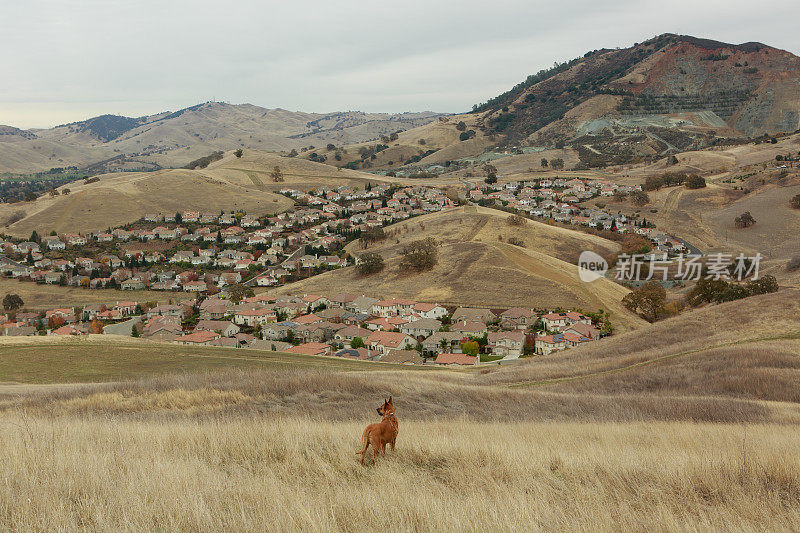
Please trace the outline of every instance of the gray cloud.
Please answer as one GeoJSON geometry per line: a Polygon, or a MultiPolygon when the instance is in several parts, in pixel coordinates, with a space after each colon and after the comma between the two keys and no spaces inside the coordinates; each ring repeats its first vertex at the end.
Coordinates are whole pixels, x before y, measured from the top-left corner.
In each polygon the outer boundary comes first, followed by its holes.
{"type": "Polygon", "coordinates": [[[576,0],[567,2],[508,0],[369,2],[358,0],[284,2],[247,0],[228,6],[206,0],[28,0],[0,4],[0,32],[6,45],[0,61],[5,80],[0,86],[0,123],[28,127],[44,127],[107,112],[138,115],[179,108],[211,99],[309,111],[358,109],[368,111],[436,110],[453,112],[468,110],[472,104],[496,95],[537,70],[601,47],[627,46],[664,32],[683,33],[731,42],[758,41],[800,53],[800,35],[795,28],[800,9],[795,0],[774,0],[766,10],[742,1],[639,1],[613,0],[604,3],[576,0]]]}

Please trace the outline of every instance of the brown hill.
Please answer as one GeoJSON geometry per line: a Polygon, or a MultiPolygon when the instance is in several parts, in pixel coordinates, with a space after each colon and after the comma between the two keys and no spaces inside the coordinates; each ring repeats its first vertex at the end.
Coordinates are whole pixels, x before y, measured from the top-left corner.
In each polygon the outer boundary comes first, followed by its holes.
{"type": "Polygon", "coordinates": [[[105,115],[44,130],[20,130],[6,126],[0,127],[0,172],[34,172],[54,167],[75,166],[104,171],[127,170],[145,170],[180,167],[197,158],[218,150],[224,151],[240,148],[280,151],[330,143],[355,143],[426,124],[439,116],[431,112],[393,114],[352,112],[330,113],[309,113],[263,108],[249,104],[234,105],[218,102],[208,102],[177,111],[136,118],[105,115]]]}
{"type": "MultiPolygon", "coordinates": [[[[443,304],[504,308],[515,306],[546,308],[564,307],[590,310],[605,309],[611,313],[614,325],[624,331],[641,325],[643,321],[626,310],[620,301],[628,291],[624,287],[605,279],[586,284],[579,280],[575,263],[582,249],[590,249],[606,255],[617,250],[619,245],[601,238],[579,232],[530,221],[523,226],[511,226],[506,223],[507,213],[490,209],[467,207],[426,215],[390,226],[386,230],[390,236],[384,241],[365,250],[380,253],[386,261],[385,272],[365,277],[358,276],[353,267],[333,271],[284,286],[275,291],[284,294],[320,293],[333,294],[345,291],[382,297],[404,297],[443,304]],[[434,237],[439,243],[438,264],[430,271],[417,274],[400,271],[398,266],[402,249],[408,242],[428,237],[434,237]],[[525,247],[513,246],[506,242],[510,236],[524,241],[525,247]]],[[[360,242],[356,241],[347,247],[349,252],[356,255],[363,253],[360,242]]]]}
{"type": "Polygon", "coordinates": [[[381,178],[360,172],[341,169],[297,158],[282,157],[275,153],[246,150],[240,159],[230,152],[204,169],[191,170],[177,169],[148,172],[127,172],[96,176],[97,180],[87,183],[80,181],[60,187],[59,191],[69,190],[69,194],[43,195],[34,201],[0,205],[0,221],[8,221],[14,213],[23,213],[23,218],[7,226],[4,231],[11,235],[26,237],[35,229],[42,235],[54,230],[61,232],[76,232],[95,231],[132,222],[151,212],[170,213],[186,210],[214,211],[240,209],[253,214],[276,213],[286,209],[294,203],[286,197],[273,192],[284,187],[298,187],[304,190],[321,185],[335,186],[349,183],[362,189],[366,183],[381,178]],[[285,181],[275,183],[269,175],[277,165],[281,170],[285,181]]]}
{"type": "MultiPolygon", "coordinates": [[[[754,135],[797,130],[800,119],[800,95],[796,89],[800,76],[800,57],[759,43],[736,45],[679,35],[665,34],[628,48],[588,52],[585,56],[530,77],[513,89],[477,107],[487,126],[514,139],[565,140],[571,137],[609,132],[613,134],[676,129],[698,132],[713,129],[724,135],[754,135]]],[[[664,150],[672,146],[689,145],[688,138],[668,136],[657,143],[664,150]]]]}
{"type": "Polygon", "coordinates": [[[800,402],[796,384],[800,376],[800,367],[796,357],[800,336],[796,317],[800,307],[800,290],[786,289],[778,292],[693,310],[636,331],[604,339],[595,345],[576,348],[554,355],[535,359],[520,366],[501,368],[486,378],[493,384],[505,383],[563,392],[580,390],[592,394],[630,394],[639,393],[669,395],[730,396],[763,400],[800,402]]]}

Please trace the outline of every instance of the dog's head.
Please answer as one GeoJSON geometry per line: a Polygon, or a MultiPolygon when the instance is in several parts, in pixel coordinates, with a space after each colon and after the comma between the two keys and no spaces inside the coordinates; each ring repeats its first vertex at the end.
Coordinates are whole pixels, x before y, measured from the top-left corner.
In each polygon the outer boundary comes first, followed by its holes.
{"type": "Polygon", "coordinates": [[[384,400],[384,402],[382,406],[376,409],[376,410],[380,416],[386,416],[394,414],[394,408],[391,395],[388,400],[384,400]]]}

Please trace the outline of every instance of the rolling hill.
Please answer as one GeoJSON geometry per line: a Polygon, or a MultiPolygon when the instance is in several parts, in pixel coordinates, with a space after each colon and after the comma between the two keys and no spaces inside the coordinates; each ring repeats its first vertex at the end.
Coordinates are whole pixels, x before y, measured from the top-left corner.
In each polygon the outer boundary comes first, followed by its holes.
{"type": "Polygon", "coordinates": [[[44,130],[22,130],[9,126],[0,126],[0,172],[26,173],[58,167],[77,166],[95,171],[144,170],[180,167],[197,158],[218,150],[225,151],[239,148],[280,151],[317,145],[357,143],[425,124],[436,119],[438,114],[430,112],[392,114],[359,112],[317,113],[294,112],[281,109],[268,109],[248,104],[233,105],[220,102],[208,102],[176,111],[135,118],[111,115],[105,115],[44,130]]]}
{"type": "Polygon", "coordinates": [[[375,181],[381,178],[366,173],[337,168],[297,158],[283,157],[275,153],[246,150],[240,159],[229,153],[206,168],[193,170],[172,169],[149,172],[126,172],[96,176],[93,180],[76,182],[60,187],[59,192],[69,188],[69,194],[43,195],[34,201],[0,205],[0,220],[8,220],[13,213],[25,213],[22,219],[7,226],[4,231],[11,235],[26,237],[35,229],[42,235],[54,230],[61,232],[80,232],[101,230],[134,221],[151,212],[170,213],[186,210],[214,211],[240,209],[253,214],[277,213],[287,209],[294,202],[274,192],[281,188],[295,186],[305,190],[318,185],[339,185],[349,183],[362,188],[369,181],[375,181]],[[276,165],[281,168],[285,181],[279,183],[273,182],[269,175],[276,165]]]}
{"type": "MultiPolygon", "coordinates": [[[[523,226],[511,226],[506,223],[507,213],[486,208],[466,207],[423,216],[390,226],[385,230],[389,236],[386,240],[369,247],[366,251],[379,253],[385,258],[386,268],[382,273],[365,277],[358,276],[353,267],[333,271],[283,286],[274,291],[283,294],[300,294],[311,293],[332,294],[347,292],[385,297],[402,297],[443,304],[499,308],[518,306],[546,308],[581,308],[594,311],[602,308],[611,312],[613,325],[623,331],[641,326],[643,321],[626,310],[620,303],[627,289],[605,278],[588,284],[580,281],[575,264],[581,251],[590,249],[607,256],[619,249],[616,243],[580,232],[530,221],[523,226]],[[439,263],[430,271],[417,274],[399,271],[400,252],[408,242],[429,237],[435,238],[439,244],[439,263]],[[526,247],[514,246],[506,242],[510,236],[523,240],[526,247]]],[[[348,251],[356,256],[364,252],[358,240],[348,246],[348,251]]]]}

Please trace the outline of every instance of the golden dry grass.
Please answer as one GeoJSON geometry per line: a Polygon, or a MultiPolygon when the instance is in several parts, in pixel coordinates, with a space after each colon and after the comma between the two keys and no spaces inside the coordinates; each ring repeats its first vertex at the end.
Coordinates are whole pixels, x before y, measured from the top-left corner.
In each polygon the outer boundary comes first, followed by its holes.
{"type": "Polygon", "coordinates": [[[60,306],[65,307],[81,306],[98,303],[113,304],[120,301],[153,302],[191,298],[184,294],[171,294],[158,291],[124,291],[112,289],[86,289],[74,287],[64,287],[57,285],[41,285],[27,281],[21,281],[10,278],[0,277],[0,294],[6,294],[11,293],[20,295],[24,302],[26,309],[42,309],[60,306]]]}
{"type": "Polygon", "coordinates": [[[509,531],[522,529],[599,530],[795,530],[800,528],[800,453],[795,427],[770,425],[740,426],[676,423],[635,424],[515,423],[476,423],[463,420],[401,422],[397,451],[370,467],[360,467],[354,454],[365,419],[339,424],[299,416],[288,418],[147,420],[109,420],[98,416],[32,419],[23,415],[0,416],[0,460],[4,466],[0,495],[0,528],[18,531],[73,531],[278,530],[282,531],[471,530],[509,531]]]}
{"type": "MultiPolygon", "coordinates": [[[[344,361],[353,368],[317,365],[188,368],[171,367],[117,382],[73,385],[0,386],[0,529],[19,531],[313,530],[318,531],[430,530],[434,531],[591,530],[797,530],[800,526],[800,413],[797,315],[799,290],[784,290],[778,293],[709,307],[597,343],[512,366],[464,371],[411,372],[403,368],[344,361]],[[375,420],[374,407],[387,395],[393,395],[401,423],[397,451],[364,468],[356,455],[364,425],[375,420]],[[367,368],[384,368],[384,372],[361,372],[367,368]]],[[[191,349],[175,346],[174,355],[192,362],[191,349]]],[[[42,365],[52,366],[62,347],[57,343],[42,365]]],[[[159,352],[161,344],[135,343],[159,352]]],[[[124,358],[121,352],[109,352],[107,359],[124,358]]],[[[76,357],[64,352],[65,363],[76,357]]],[[[91,366],[91,352],[82,357],[91,366]]]]}
{"type": "Polygon", "coordinates": [[[178,170],[166,170],[149,173],[125,173],[104,175],[96,182],[88,184],[77,182],[67,186],[72,192],[66,196],[44,196],[34,201],[0,205],[0,221],[19,209],[28,215],[6,229],[8,234],[27,238],[35,228],[40,234],[48,234],[52,229],[61,232],[79,232],[98,231],[136,221],[148,213],[171,213],[193,210],[216,212],[223,210],[241,210],[258,215],[282,212],[294,203],[286,197],[261,190],[251,183],[234,183],[200,171],[178,170]]]}

